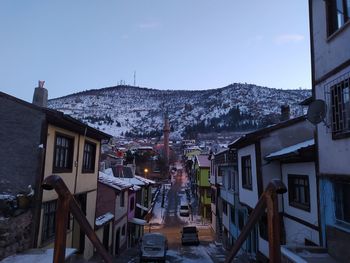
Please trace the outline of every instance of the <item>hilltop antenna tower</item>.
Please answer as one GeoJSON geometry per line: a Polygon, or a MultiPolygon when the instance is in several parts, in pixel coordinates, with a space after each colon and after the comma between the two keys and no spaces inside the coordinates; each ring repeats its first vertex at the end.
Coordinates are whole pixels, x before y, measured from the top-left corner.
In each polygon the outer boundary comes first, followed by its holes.
{"type": "Polygon", "coordinates": [[[136,87],[136,71],[134,71],[134,87],[136,87]]]}

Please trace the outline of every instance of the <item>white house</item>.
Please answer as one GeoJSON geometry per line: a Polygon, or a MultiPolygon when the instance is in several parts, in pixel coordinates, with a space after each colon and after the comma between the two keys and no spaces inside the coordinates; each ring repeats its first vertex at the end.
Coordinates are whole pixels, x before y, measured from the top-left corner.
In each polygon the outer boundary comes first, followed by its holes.
{"type": "MultiPolygon", "coordinates": [[[[231,148],[236,149],[237,153],[239,186],[239,198],[240,204],[246,208],[246,210],[241,209],[238,215],[238,226],[246,223],[249,215],[254,208],[264,190],[272,179],[282,179],[281,167],[279,162],[272,162],[264,158],[270,154],[276,152],[290,146],[309,140],[313,138],[314,129],[313,125],[306,120],[305,116],[300,117],[284,121],[272,126],[247,134],[228,146],[231,148]]],[[[267,226],[266,218],[264,215],[259,224],[259,231],[254,228],[246,243],[245,249],[247,253],[259,260],[266,260],[268,257],[267,226]]],[[[283,218],[283,212],[282,198],[280,198],[280,206],[281,218],[283,218]]],[[[312,198],[316,199],[317,195],[312,198]]],[[[282,240],[286,239],[282,236],[282,240]]]]}
{"type": "Polygon", "coordinates": [[[350,68],[350,1],[329,1],[309,0],[312,77],[313,99],[318,100],[324,100],[327,106],[326,120],[317,125],[317,141],[318,169],[320,201],[320,215],[322,230],[321,244],[328,247],[328,253],[341,262],[350,262],[350,256],[350,168],[349,163],[350,157],[350,68]]]}

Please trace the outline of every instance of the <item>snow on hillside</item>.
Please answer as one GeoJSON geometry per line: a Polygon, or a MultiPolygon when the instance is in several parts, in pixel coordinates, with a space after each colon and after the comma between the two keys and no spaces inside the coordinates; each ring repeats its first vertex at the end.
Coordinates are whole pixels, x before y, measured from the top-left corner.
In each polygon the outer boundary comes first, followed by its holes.
{"type": "Polygon", "coordinates": [[[170,122],[173,129],[172,136],[180,137],[186,126],[194,125],[202,121],[206,122],[225,115],[233,108],[239,108],[240,112],[250,114],[259,122],[263,116],[280,113],[280,106],[286,104],[290,105],[292,117],[302,115],[302,108],[297,104],[311,95],[311,90],[280,90],[248,84],[235,83],[226,87],[217,89],[192,91],[180,90],[159,90],[127,86],[118,86],[82,92],[50,100],[49,107],[63,112],[83,121],[92,126],[112,135],[120,135],[129,132],[137,134],[148,134],[153,131],[161,131],[163,127],[163,112],[168,109],[170,122]]]}

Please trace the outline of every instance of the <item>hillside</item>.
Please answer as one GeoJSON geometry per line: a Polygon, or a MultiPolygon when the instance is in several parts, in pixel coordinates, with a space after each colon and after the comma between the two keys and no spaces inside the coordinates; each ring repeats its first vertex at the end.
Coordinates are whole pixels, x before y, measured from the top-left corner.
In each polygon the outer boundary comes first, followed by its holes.
{"type": "Polygon", "coordinates": [[[302,108],[297,104],[311,95],[311,90],[280,90],[248,84],[235,83],[223,88],[216,89],[191,91],[185,90],[160,90],[127,86],[117,86],[81,92],[50,100],[49,107],[63,112],[81,120],[94,127],[116,136],[121,135],[155,136],[161,134],[163,123],[163,111],[168,110],[170,122],[172,127],[172,137],[179,138],[192,132],[210,130],[232,130],[253,129],[269,125],[278,118],[281,105],[288,104],[291,108],[291,116],[298,116],[302,114],[302,108]]]}

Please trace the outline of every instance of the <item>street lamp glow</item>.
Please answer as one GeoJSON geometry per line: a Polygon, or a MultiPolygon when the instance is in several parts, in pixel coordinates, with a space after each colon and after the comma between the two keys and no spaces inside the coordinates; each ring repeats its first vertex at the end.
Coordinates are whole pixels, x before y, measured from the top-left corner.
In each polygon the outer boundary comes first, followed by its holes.
{"type": "Polygon", "coordinates": [[[145,168],[144,171],[144,173],[148,173],[148,168],[145,168]]]}

